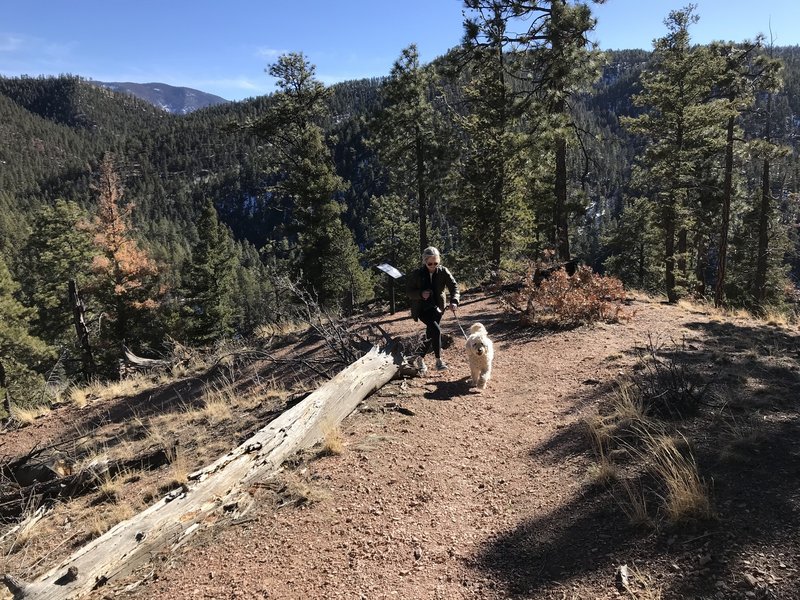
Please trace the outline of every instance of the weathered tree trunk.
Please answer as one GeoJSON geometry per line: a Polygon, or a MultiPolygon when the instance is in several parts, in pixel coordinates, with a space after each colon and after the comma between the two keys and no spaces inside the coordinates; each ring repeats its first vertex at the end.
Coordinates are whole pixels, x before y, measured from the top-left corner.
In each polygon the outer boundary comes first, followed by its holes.
{"type": "Polygon", "coordinates": [[[367,396],[393,378],[402,364],[398,356],[373,348],[369,353],[349,366],[301,402],[284,413],[241,445],[206,468],[190,476],[190,483],[182,489],[176,490],[138,515],[119,524],[31,583],[20,582],[9,576],[4,579],[16,598],[57,599],[78,598],[109,582],[127,575],[148,562],[156,552],[174,548],[182,544],[205,523],[214,522],[214,516],[237,504],[251,483],[274,474],[285,459],[300,449],[311,446],[322,438],[326,429],[338,424],[367,396]]]}
{"type": "Polygon", "coordinates": [[[5,369],[3,365],[2,361],[0,361],[0,387],[3,391],[3,406],[6,412],[9,419],[13,416],[11,414],[12,410],[10,393],[8,392],[6,378],[5,369]]]}
{"type": "Polygon", "coordinates": [[[72,306],[74,323],[78,339],[82,354],[82,363],[84,373],[87,377],[94,373],[95,367],[91,346],[89,342],[89,335],[88,328],[85,321],[85,306],[79,294],[75,280],[69,280],[68,284],[70,305],[72,306]]]}

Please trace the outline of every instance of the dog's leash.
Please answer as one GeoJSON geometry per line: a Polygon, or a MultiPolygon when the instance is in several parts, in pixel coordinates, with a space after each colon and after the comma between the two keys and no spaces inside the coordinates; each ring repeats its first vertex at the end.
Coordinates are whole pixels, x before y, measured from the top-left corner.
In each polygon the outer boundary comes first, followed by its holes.
{"type": "Polygon", "coordinates": [[[455,308],[451,308],[457,323],[461,331],[465,338],[465,339],[469,339],[463,328],[460,322],[456,313],[455,308]]]}

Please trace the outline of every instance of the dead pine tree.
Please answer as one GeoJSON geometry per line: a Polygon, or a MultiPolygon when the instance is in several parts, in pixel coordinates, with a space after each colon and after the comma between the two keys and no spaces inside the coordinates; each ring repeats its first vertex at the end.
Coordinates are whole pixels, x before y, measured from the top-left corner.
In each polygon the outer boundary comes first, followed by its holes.
{"type": "Polygon", "coordinates": [[[68,283],[70,304],[73,312],[73,319],[79,344],[81,351],[81,358],[84,375],[88,377],[94,373],[95,369],[95,365],[91,346],[89,340],[89,333],[85,318],[85,305],[79,294],[76,281],[72,278],[68,283]]]}

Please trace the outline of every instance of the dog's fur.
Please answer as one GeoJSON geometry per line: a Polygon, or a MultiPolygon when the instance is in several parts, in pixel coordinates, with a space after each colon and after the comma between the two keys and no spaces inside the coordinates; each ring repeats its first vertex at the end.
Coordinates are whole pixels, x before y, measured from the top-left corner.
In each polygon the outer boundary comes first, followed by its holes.
{"type": "Polygon", "coordinates": [[[481,323],[475,323],[469,329],[469,336],[467,337],[466,346],[470,367],[472,380],[475,386],[479,389],[485,388],[491,376],[492,366],[494,355],[493,343],[489,337],[485,328],[481,323]]]}

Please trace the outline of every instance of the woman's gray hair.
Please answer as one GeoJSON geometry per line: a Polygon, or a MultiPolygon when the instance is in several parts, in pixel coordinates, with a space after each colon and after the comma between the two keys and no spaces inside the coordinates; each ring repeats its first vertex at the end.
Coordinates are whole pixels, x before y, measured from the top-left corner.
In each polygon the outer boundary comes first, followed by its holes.
{"type": "Polygon", "coordinates": [[[428,257],[436,257],[440,259],[441,256],[439,251],[436,247],[430,246],[423,250],[422,255],[422,263],[426,263],[428,257]]]}

